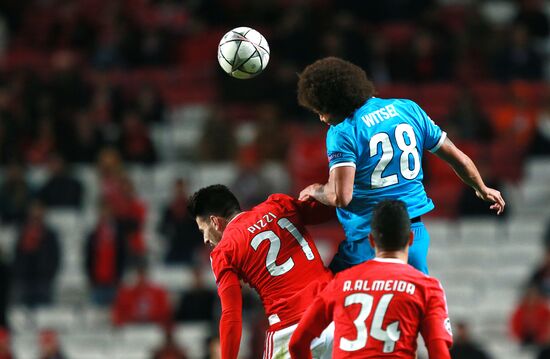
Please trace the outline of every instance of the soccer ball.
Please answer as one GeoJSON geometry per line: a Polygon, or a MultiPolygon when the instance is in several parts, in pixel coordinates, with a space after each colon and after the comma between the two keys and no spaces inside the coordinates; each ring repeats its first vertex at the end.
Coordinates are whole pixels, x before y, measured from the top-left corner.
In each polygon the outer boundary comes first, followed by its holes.
{"type": "Polygon", "coordinates": [[[248,79],[256,76],[262,72],[266,67],[268,63],[270,55],[270,50],[266,39],[257,31],[248,27],[238,27],[226,33],[222,38],[218,47],[218,60],[220,65],[225,72],[231,76],[240,79],[248,79]]]}

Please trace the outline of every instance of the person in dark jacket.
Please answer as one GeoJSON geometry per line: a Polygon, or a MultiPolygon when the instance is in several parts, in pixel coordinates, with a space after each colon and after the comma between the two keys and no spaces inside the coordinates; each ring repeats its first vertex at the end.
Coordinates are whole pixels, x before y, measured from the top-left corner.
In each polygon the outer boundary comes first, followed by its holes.
{"type": "Polygon", "coordinates": [[[26,222],[19,230],[18,239],[16,243],[15,253],[15,257],[13,265],[13,281],[15,291],[21,303],[29,307],[33,307],[50,304],[52,302],[54,282],[59,269],[61,254],[57,233],[44,222],[44,206],[39,202],[33,202],[30,207],[26,222]]]}
{"type": "Polygon", "coordinates": [[[455,327],[456,333],[454,336],[454,341],[453,346],[450,351],[452,359],[490,359],[490,356],[476,343],[471,339],[469,331],[468,326],[465,322],[458,322],[455,327]]]}
{"type": "Polygon", "coordinates": [[[98,221],[96,225],[88,235],[85,246],[85,270],[91,289],[92,300],[95,304],[103,306],[110,305],[114,298],[119,283],[124,273],[124,269],[126,264],[127,251],[125,238],[120,226],[117,222],[107,202],[100,203],[100,212],[98,221]]]}
{"type": "Polygon", "coordinates": [[[174,188],[171,202],[169,202],[164,210],[160,222],[158,226],[158,230],[165,239],[167,243],[167,250],[165,256],[165,262],[168,264],[191,264],[195,252],[197,248],[202,248],[202,236],[197,227],[195,222],[189,215],[187,211],[187,202],[188,196],[185,182],[181,179],[177,179],[174,184],[174,188]]]}
{"type": "Polygon", "coordinates": [[[3,254],[0,249],[0,328],[4,327],[8,327],[7,314],[8,301],[9,297],[10,281],[11,276],[9,268],[7,264],[4,260],[3,254]]]}
{"type": "Polygon", "coordinates": [[[38,196],[43,203],[48,207],[80,209],[82,203],[83,191],[82,184],[75,178],[69,174],[66,168],[64,159],[58,155],[52,155],[49,159],[48,164],[49,178],[39,191],[38,196]]]}
{"type": "Polygon", "coordinates": [[[61,347],[57,333],[51,329],[43,329],[39,334],[39,342],[40,354],[39,359],[66,359],[66,358],[61,347]]]}

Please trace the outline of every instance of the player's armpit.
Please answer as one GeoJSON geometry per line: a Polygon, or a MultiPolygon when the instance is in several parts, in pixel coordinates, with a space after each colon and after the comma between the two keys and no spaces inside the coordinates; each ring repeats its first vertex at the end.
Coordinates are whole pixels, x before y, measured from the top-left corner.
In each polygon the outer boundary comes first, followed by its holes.
{"type": "Polygon", "coordinates": [[[427,343],[426,344],[429,356],[429,359],[449,359],[451,358],[448,345],[447,346],[447,342],[441,339],[437,340],[437,339],[431,341],[427,343]]]}
{"type": "Polygon", "coordinates": [[[224,359],[236,359],[238,356],[240,342],[242,329],[242,299],[240,283],[236,274],[232,272],[226,272],[219,283],[218,292],[220,298],[222,311],[220,322],[220,335],[221,357],[224,359]]]}
{"type": "Polygon", "coordinates": [[[318,297],[309,308],[305,312],[291,338],[289,345],[289,351],[292,359],[308,359],[312,358],[310,347],[312,340],[320,335],[323,331],[330,323],[332,321],[332,317],[328,314],[330,311],[322,297],[318,297]]]}

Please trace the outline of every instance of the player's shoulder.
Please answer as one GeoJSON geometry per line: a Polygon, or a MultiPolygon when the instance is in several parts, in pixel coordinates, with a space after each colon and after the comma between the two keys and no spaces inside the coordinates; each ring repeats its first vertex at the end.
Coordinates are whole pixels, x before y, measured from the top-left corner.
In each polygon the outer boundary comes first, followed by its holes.
{"type": "Polygon", "coordinates": [[[422,272],[411,266],[411,271],[417,279],[418,283],[422,285],[424,287],[429,290],[436,289],[441,289],[443,288],[440,281],[435,277],[431,276],[428,274],[422,272]]]}
{"type": "Polygon", "coordinates": [[[295,204],[297,200],[293,197],[289,195],[282,193],[276,193],[270,195],[266,200],[254,208],[253,210],[265,211],[265,207],[276,209],[289,210],[294,208],[296,204],[295,204]]]}

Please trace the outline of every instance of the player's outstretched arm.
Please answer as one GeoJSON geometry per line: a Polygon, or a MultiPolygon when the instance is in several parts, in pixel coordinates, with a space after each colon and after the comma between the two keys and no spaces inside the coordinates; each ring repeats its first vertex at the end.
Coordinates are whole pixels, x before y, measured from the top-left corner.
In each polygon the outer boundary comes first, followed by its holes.
{"type": "Polygon", "coordinates": [[[218,288],[218,293],[220,298],[222,311],[219,325],[221,354],[221,359],[235,359],[238,357],[242,328],[242,297],[240,284],[237,275],[231,272],[226,272],[218,288]]]}
{"type": "Polygon", "coordinates": [[[476,191],[476,195],[483,200],[493,204],[489,207],[494,210],[500,215],[504,210],[505,202],[500,192],[496,189],[490,188],[485,185],[477,168],[472,160],[452,143],[448,138],[446,138],[440,148],[434,153],[440,158],[447,162],[461,179],[465,183],[471,187],[476,191]]]}
{"type": "Polygon", "coordinates": [[[313,198],[326,205],[337,207],[346,207],[351,202],[353,194],[353,186],[355,178],[355,167],[351,166],[334,167],[330,172],[329,179],[326,184],[312,184],[301,191],[299,198],[301,200],[306,200],[310,198],[313,198]]]}

